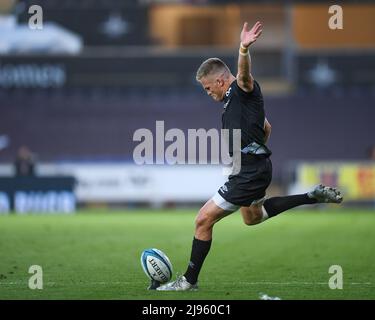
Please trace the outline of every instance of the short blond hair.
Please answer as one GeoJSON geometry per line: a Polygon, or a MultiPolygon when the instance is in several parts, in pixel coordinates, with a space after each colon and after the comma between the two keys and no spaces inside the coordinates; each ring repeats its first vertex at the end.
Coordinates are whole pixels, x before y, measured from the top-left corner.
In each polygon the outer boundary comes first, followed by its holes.
{"type": "Polygon", "coordinates": [[[226,72],[224,73],[230,73],[230,71],[228,67],[221,59],[217,58],[209,58],[202,63],[198,69],[196,75],[196,80],[199,81],[203,78],[214,74],[226,72]]]}

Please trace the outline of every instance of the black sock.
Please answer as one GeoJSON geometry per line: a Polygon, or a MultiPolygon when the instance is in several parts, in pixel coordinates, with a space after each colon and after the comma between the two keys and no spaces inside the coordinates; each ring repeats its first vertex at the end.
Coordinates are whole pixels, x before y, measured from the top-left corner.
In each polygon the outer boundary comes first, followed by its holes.
{"type": "Polygon", "coordinates": [[[302,194],[300,195],[296,195],[281,197],[274,197],[266,200],[263,205],[267,213],[270,218],[279,214],[280,213],[295,207],[298,206],[306,204],[313,204],[317,203],[317,200],[313,198],[309,198],[307,194],[302,194]]]}
{"type": "Polygon", "coordinates": [[[207,255],[210,249],[212,240],[205,241],[197,239],[194,236],[192,247],[192,249],[190,261],[187,269],[184,275],[188,282],[194,285],[197,281],[200,270],[207,255]]]}

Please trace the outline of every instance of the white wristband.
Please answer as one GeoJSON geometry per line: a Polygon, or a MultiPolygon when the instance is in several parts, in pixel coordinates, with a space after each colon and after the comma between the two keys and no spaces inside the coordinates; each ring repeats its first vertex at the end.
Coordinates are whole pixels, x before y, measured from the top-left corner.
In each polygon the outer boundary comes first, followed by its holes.
{"type": "Polygon", "coordinates": [[[239,54],[243,56],[248,56],[248,52],[249,54],[248,50],[246,53],[241,52],[241,50],[239,50],[239,54]]]}
{"type": "Polygon", "coordinates": [[[242,41],[240,44],[241,49],[246,50],[248,51],[248,47],[243,46],[242,41]]]}

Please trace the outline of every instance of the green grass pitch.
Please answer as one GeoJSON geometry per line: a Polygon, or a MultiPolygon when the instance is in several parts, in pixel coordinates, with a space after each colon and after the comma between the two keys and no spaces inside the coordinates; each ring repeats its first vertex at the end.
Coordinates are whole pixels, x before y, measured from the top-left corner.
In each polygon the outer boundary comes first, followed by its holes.
{"type": "Polygon", "coordinates": [[[195,212],[191,210],[129,211],[83,211],[71,216],[48,215],[18,216],[12,215],[0,216],[0,299],[200,299],[259,299],[260,292],[283,299],[375,299],[375,211],[346,210],[295,210],[282,214],[259,225],[250,227],[243,224],[239,212],[219,221],[214,230],[214,241],[200,276],[199,292],[169,292],[147,291],[148,280],[141,267],[140,256],[143,249],[153,247],[163,250],[171,259],[175,274],[184,272],[189,258],[194,227],[195,212]],[[43,272],[43,290],[32,290],[28,288],[29,275],[28,270],[31,265],[41,265],[43,272]],[[328,272],[330,265],[340,265],[343,270],[343,289],[329,289],[328,282],[332,275],[328,272]]]}

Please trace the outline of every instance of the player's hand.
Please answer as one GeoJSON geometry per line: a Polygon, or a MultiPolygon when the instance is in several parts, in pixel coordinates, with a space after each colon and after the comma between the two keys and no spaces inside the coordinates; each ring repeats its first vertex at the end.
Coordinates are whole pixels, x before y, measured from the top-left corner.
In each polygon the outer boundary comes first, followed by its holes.
{"type": "Polygon", "coordinates": [[[260,36],[262,32],[262,25],[259,21],[255,23],[251,30],[248,30],[248,23],[246,22],[244,23],[242,31],[240,36],[241,42],[244,47],[248,47],[249,46],[257,40],[260,36]]]}

